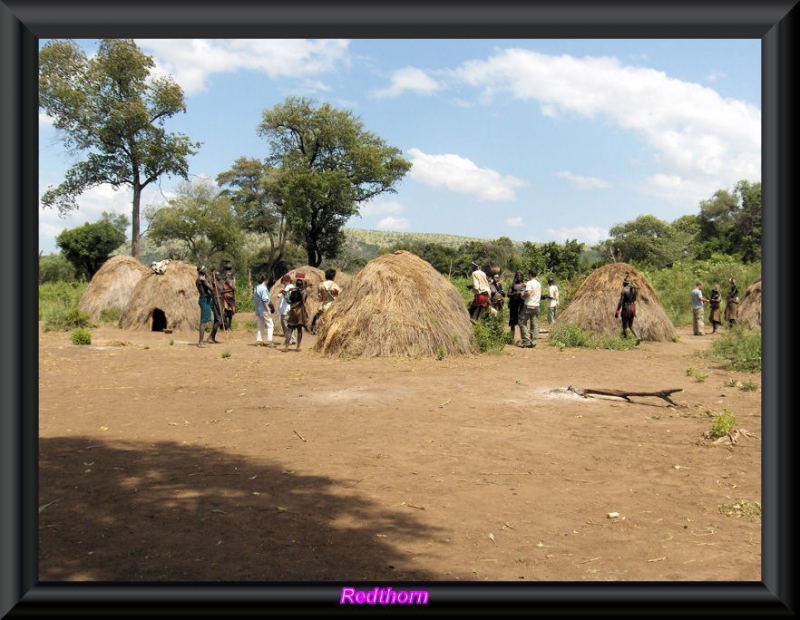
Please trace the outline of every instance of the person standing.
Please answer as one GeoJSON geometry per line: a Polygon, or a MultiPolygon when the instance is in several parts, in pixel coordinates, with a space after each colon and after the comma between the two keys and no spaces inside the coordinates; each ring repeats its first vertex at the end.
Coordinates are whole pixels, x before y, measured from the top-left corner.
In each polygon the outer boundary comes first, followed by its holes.
{"type": "MultiPolygon", "coordinates": [[[[288,324],[288,316],[291,305],[290,304],[289,298],[291,290],[295,288],[290,275],[286,274],[281,279],[281,283],[283,287],[279,295],[279,301],[278,310],[283,336],[285,337],[290,331],[288,324]]],[[[292,335],[290,344],[294,345],[296,342],[294,335],[292,335]]]]}
{"type": "MultiPolygon", "coordinates": [[[[212,308],[214,293],[213,289],[208,281],[206,267],[201,263],[197,268],[196,287],[199,295],[198,300],[198,304],[200,307],[200,315],[198,347],[205,347],[204,338],[206,325],[211,322],[215,315],[212,312],[212,308]]],[[[214,322],[209,342],[216,343],[215,337],[218,326],[216,322],[214,322]]]]}
{"type": "Polygon", "coordinates": [[[491,305],[497,313],[501,312],[504,306],[506,293],[503,289],[499,274],[494,274],[491,283],[490,281],[491,305]]]}
{"type": "Polygon", "coordinates": [[[284,352],[288,350],[289,343],[296,332],[296,350],[300,351],[303,333],[303,329],[307,329],[307,324],[308,318],[306,306],[307,292],[305,285],[305,274],[301,273],[296,273],[295,287],[289,292],[289,298],[290,308],[287,317],[288,332],[284,336],[284,352]]]}
{"type": "Polygon", "coordinates": [[[471,264],[474,269],[472,273],[472,283],[471,287],[474,294],[473,300],[469,309],[469,314],[473,323],[476,323],[482,316],[489,304],[490,290],[490,285],[486,273],[482,270],[477,262],[473,261],[471,264]]]}
{"type": "Polygon", "coordinates": [[[539,315],[541,299],[541,284],[537,278],[538,271],[534,268],[530,268],[528,273],[529,279],[525,285],[525,289],[522,293],[523,305],[520,315],[519,326],[520,324],[521,339],[518,346],[525,348],[534,348],[537,344],[539,329],[539,315]]]}
{"type": "Polygon", "coordinates": [[[732,275],[729,279],[729,291],[726,300],[726,306],[724,316],[725,321],[731,326],[736,324],[738,316],[739,292],[734,278],[732,275]]]}
{"type": "Polygon", "coordinates": [[[637,340],[637,345],[640,340],[633,328],[633,323],[635,318],[636,308],[635,304],[638,294],[636,287],[631,282],[628,274],[626,274],[623,280],[623,286],[615,313],[614,317],[622,319],[622,337],[627,338],[628,329],[637,340]]]}
{"type": "Polygon", "coordinates": [[[336,274],[336,269],[330,268],[325,271],[325,280],[317,288],[318,299],[322,305],[312,319],[311,328],[311,333],[316,335],[316,324],[321,316],[333,303],[341,292],[341,287],[334,282],[336,274]]]}
{"type": "Polygon", "coordinates": [[[222,299],[223,325],[224,329],[229,330],[232,328],[232,318],[236,311],[235,292],[235,282],[231,271],[226,268],[219,284],[222,299]]]}
{"type": "Polygon", "coordinates": [[[547,279],[549,287],[547,296],[548,324],[552,325],[555,322],[557,309],[559,305],[559,289],[552,277],[547,279]]]}
{"type": "Polygon", "coordinates": [[[712,291],[709,297],[709,304],[710,312],[709,319],[713,328],[711,333],[716,333],[718,326],[721,325],[721,315],[720,311],[721,301],[720,284],[717,283],[713,286],[712,291]]]}
{"type": "Polygon", "coordinates": [[[513,283],[510,284],[508,291],[509,309],[509,326],[512,337],[512,342],[514,341],[515,329],[518,326],[521,309],[523,305],[522,293],[525,287],[525,282],[523,278],[523,272],[519,270],[515,272],[513,283]]]}
{"type": "Polygon", "coordinates": [[[259,279],[259,283],[254,290],[254,304],[257,323],[256,340],[256,346],[273,346],[273,337],[274,327],[269,290],[267,283],[267,275],[262,275],[259,279]],[[263,340],[264,331],[266,331],[267,340],[265,344],[263,340]]]}
{"type": "Polygon", "coordinates": [[[692,301],[693,323],[693,335],[700,336],[704,335],[704,304],[709,302],[709,300],[703,296],[702,287],[702,282],[698,281],[695,288],[692,291],[691,297],[692,301]]]}

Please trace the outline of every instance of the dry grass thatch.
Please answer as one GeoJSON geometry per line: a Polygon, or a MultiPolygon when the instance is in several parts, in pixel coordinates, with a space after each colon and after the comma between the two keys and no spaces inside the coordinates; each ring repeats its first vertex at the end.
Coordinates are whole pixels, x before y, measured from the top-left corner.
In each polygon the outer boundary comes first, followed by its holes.
{"type": "Polygon", "coordinates": [[[738,322],[743,325],[753,329],[761,326],[761,293],[762,289],[761,278],[759,277],[748,287],[741,300],[738,311],[738,322]]]}
{"type": "Polygon", "coordinates": [[[447,356],[476,353],[473,330],[464,300],[456,288],[427,262],[406,251],[399,251],[393,254],[385,254],[369,262],[344,288],[338,299],[322,317],[317,326],[317,340],[314,350],[335,357],[394,357],[431,357],[443,353],[447,356]]]}
{"type": "Polygon", "coordinates": [[[589,275],[575,293],[571,302],[557,319],[555,327],[571,324],[575,324],[589,331],[608,337],[621,335],[621,320],[614,318],[625,275],[628,274],[632,284],[638,288],[638,297],[636,303],[636,315],[633,325],[634,330],[638,337],[648,341],[671,341],[675,335],[675,330],[658,299],[656,292],[643,274],[630,265],[623,263],[612,263],[599,268],[589,275]]]}
{"type": "Polygon", "coordinates": [[[94,321],[100,320],[101,313],[105,310],[117,309],[121,312],[127,303],[133,290],[142,278],[151,271],[138,260],[128,255],[118,255],[107,260],[93,276],[79,302],[79,310],[91,316],[94,321]]]}
{"type": "Polygon", "coordinates": [[[124,329],[161,331],[167,327],[175,331],[196,331],[199,326],[200,312],[197,289],[195,283],[197,276],[196,266],[187,262],[174,260],[169,263],[164,274],[156,274],[151,271],[141,279],[133,291],[120,317],[119,327],[124,329]]]}

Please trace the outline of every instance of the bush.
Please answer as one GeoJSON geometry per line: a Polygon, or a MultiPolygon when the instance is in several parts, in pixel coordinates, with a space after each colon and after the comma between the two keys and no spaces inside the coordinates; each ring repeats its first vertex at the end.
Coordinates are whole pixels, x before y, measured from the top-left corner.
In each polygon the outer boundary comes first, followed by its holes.
{"type": "Polygon", "coordinates": [[[761,372],[762,368],[761,358],[762,342],[760,329],[751,330],[739,325],[737,325],[723,333],[722,337],[714,341],[709,349],[705,352],[705,356],[709,359],[722,362],[726,369],[756,373],[761,372]]]}
{"type": "Polygon", "coordinates": [[[118,308],[106,308],[101,310],[99,318],[102,322],[109,323],[117,323],[121,316],[121,310],[118,308]]]}
{"type": "Polygon", "coordinates": [[[584,348],[618,350],[625,350],[633,348],[637,345],[637,341],[634,337],[624,338],[620,335],[612,337],[599,336],[573,323],[560,326],[550,333],[549,340],[550,344],[560,349],[569,348],[584,348]]]}
{"type": "Polygon", "coordinates": [[[504,313],[493,314],[487,311],[474,326],[474,334],[476,342],[481,352],[497,352],[502,351],[507,344],[512,344],[512,336],[511,332],[506,331],[506,321],[504,313]]]}
{"type": "Polygon", "coordinates": [[[734,415],[725,407],[723,407],[723,412],[719,415],[715,417],[710,434],[712,438],[719,438],[724,436],[736,426],[737,421],[734,415]]]}
{"type": "Polygon", "coordinates": [[[73,345],[91,345],[91,334],[88,329],[82,328],[77,328],[72,331],[71,338],[73,345]]]}

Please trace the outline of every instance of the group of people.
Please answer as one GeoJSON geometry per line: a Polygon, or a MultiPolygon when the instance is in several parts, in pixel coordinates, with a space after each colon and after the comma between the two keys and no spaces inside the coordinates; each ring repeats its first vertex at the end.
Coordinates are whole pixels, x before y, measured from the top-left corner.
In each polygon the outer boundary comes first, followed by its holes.
{"type": "MultiPolygon", "coordinates": [[[[284,338],[284,352],[293,344],[300,351],[304,329],[315,333],[318,320],[330,307],[341,291],[341,287],[335,282],[336,269],[330,268],[325,271],[325,279],[316,289],[317,298],[321,305],[309,324],[307,302],[310,289],[306,283],[306,274],[296,271],[294,282],[288,273],[281,278],[282,287],[279,293],[279,302],[277,310],[284,338]]],[[[272,316],[277,312],[271,301],[266,276],[261,276],[260,281],[254,292],[255,310],[257,321],[256,344],[273,347],[278,345],[273,342],[274,322],[272,316]]]]}
{"type": "Polygon", "coordinates": [[[528,281],[524,280],[523,272],[519,270],[515,272],[514,278],[507,292],[503,289],[499,273],[494,273],[491,282],[478,263],[473,261],[473,267],[471,288],[474,296],[469,309],[469,314],[473,323],[477,322],[488,308],[491,313],[502,311],[507,296],[509,313],[509,326],[513,337],[518,326],[521,340],[516,345],[523,348],[535,348],[539,331],[539,309],[543,300],[547,300],[548,323],[553,324],[556,319],[556,314],[559,303],[559,290],[553,278],[549,278],[547,292],[543,295],[541,284],[537,278],[539,272],[534,268],[528,269],[528,281]]]}
{"type": "MultiPolygon", "coordinates": [[[[693,335],[700,336],[705,335],[704,304],[708,303],[710,308],[709,319],[712,325],[712,333],[716,333],[718,328],[722,324],[721,315],[721,309],[722,295],[720,291],[720,284],[715,284],[709,297],[705,297],[702,290],[703,286],[702,281],[697,281],[696,285],[691,294],[693,319],[693,335]]],[[[729,286],[724,315],[724,321],[731,326],[736,325],[738,314],[738,306],[740,302],[739,291],[735,278],[731,276],[729,280],[729,286]]]]}
{"type": "Polygon", "coordinates": [[[200,317],[198,346],[203,348],[207,344],[220,344],[216,338],[219,327],[227,330],[231,329],[232,319],[236,311],[235,292],[235,282],[232,263],[225,263],[222,274],[213,268],[209,274],[204,264],[198,265],[197,270],[196,287],[199,294],[198,303],[200,307],[200,317]],[[209,337],[205,338],[206,325],[213,321],[209,337]]]}

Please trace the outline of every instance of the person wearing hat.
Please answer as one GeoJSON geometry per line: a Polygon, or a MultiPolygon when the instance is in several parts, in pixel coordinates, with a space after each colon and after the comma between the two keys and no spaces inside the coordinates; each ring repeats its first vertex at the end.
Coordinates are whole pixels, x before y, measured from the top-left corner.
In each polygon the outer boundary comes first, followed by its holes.
{"type": "Polygon", "coordinates": [[[559,304],[559,290],[553,278],[551,276],[548,280],[548,294],[543,298],[547,300],[548,324],[552,325],[555,321],[557,308],[559,304]]]}
{"type": "Polygon", "coordinates": [[[471,287],[474,294],[473,300],[470,306],[469,311],[470,318],[474,324],[480,319],[486,309],[489,305],[490,292],[491,288],[485,272],[480,267],[476,261],[472,261],[471,265],[474,269],[472,273],[472,282],[471,287]]]}
{"type": "Polygon", "coordinates": [[[631,333],[637,340],[637,344],[641,340],[634,331],[633,326],[636,310],[635,302],[637,297],[637,292],[636,287],[632,285],[628,274],[626,274],[623,280],[623,286],[615,313],[613,317],[622,319],[622,338],[628,338],[627,333],[629,329],[631,333]]]}

